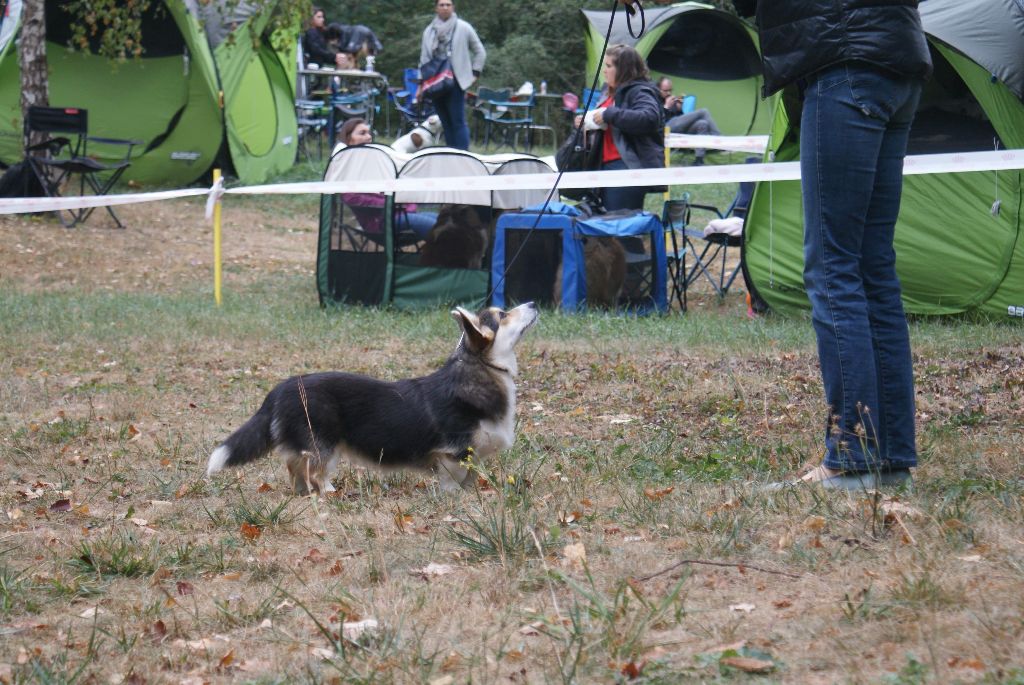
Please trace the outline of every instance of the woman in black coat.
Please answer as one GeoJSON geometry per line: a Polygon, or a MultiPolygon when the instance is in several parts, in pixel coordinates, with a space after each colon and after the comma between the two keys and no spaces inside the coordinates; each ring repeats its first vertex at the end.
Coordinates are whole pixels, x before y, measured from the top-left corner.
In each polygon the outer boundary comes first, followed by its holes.
{"type": "MultiPolygon", "coordinates": [[[[623,45],[613,45],[606,51],[603,74],[607,89],[607,95],[593,115],[594,124],[605,127],[600,155],[601,170],[664,168],[664,124],[662,102],[658,89],[650,79],[647,66],[643,58],[634,48],[623,45]]],[[[659,192],[664,189],[647,187],[602,188],[602,203],[606,209],[642,209],[646,192],[659,192]]]]}
{"type": "Polygon", "coordinates": [[[910,468],[916,466],[914,387],[909,332],[902,304],[893,243],[901,196],[903,165],[910,130],[924,81],[931,72],[931,60],[915,0],[733,0],[741,16],[756,12],[764,70],[765,96],[790,86],[799,102],[801,180],[804,215],[804,280],[811,308],[828,411],[822,437],[823,461],[795,483],[815,484],[827,488],[855,490],[910,483],[910,468]]]}

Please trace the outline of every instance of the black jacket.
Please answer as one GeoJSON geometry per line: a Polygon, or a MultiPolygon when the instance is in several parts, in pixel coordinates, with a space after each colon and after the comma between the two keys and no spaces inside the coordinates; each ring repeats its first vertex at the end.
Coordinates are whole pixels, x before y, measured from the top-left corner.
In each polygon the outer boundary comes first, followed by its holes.
{"type": "Polygon", "coordinates": [[[327,43],[325,32],[314,27],[310,27],[303,36],[302,43],[306,58],[307,63],[312,62],[324,66],[334,67],[336,63],[336,52],[330,49],[327,43]]]}
{"type": "Polygon", "coordinates": [[[650,80],[635,80],[615,89],[614,104],[605,109],[602,117],[611,127],[614,142],[626,166],[631,169],[664,167],[664,117],[661,97],[657,88],[650,80]]]}
{"type": "Polygon", "coordinates": [[[830,66],[848,61],[866,63],[903,76],[927,78],[933,68],[917,8],[919,0],[737,0],[732,0],[739,14],[744,17],[756,13],[764,71],[763,93],[765,97],[796,81],[830,66]]]}

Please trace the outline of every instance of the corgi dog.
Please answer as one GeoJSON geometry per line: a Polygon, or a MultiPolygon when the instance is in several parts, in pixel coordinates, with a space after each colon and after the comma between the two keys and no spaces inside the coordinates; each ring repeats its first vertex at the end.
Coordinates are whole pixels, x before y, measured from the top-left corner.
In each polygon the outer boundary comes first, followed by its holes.
{"type": "Polygon", "coordinates": [[[430,116],[411,131],[395,140],[391,145],[394,150],[404,153],[414,153],[426,147],[432,146],[443,128],[439,116],[435,114],[430,116]]]}
{"type": "Polygon", "coordinates": [[[209,477],[225,467],[246,464],[277,450],[285,460],[295,492],[300,495],[333,491],[329,476],[341,459],[382,468],[411,468],[435,472],[442,489],[453,490],[475,483],[465,458],[471,453],[480,461],[509,447],[514,440],[517,364],[515,348],[525,332],[537,322],[539,311],[532,301],[507,311],[491,307],[473,313],[457,306],[451,313],[463,331],[453,353],[442,367],[428,376],[389,382],[351,373],[327,372],[291,377],[270,390],[259,410],[210,454],[206,471],[209,477]]]}

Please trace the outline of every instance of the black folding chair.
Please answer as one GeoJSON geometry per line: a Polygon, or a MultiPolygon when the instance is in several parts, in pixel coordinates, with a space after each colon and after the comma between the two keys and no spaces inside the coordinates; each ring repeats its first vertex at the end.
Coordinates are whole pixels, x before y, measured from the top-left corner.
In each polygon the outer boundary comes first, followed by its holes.
{"type": "MultiPolygon", "coordinates": [[[[29,108],[25,124],[26,134],[43,133],[49,135],[46,141],[26,147],[26,156],[32,169],[49,197],[59,197],[66,180],[73,189],[72,176],[78,175],[78,195],[84,195],[87,186],[95,195],[105,195],[114,186],[131,163],[131,150],[136,145],[141,145],[143,141],[93,137],[89,136],[87,110],[78,108],[44,107],[34,106],[29,108]],[[124,156],[116,162],[106,163],[89,156],[88,142],[125,148],[124,156]],[[66,134],[67,138],[51,134],[66,134]]],[[[95,207],[55,211],[63,226],[70,228],[87,220],[95,207]]],[[[105,207],[119,229],[124,227],[111,206],[105,207]]]]}
{"type": "MultiPolygon", "coordinates": [[[[724,297],[741,270],[740,266],[727,273],[727,262],[730,249],[739,249],[742,245],[742,235],[714,230],[717,224],[708,222],[708,230],[691,228],[689,211],[695,210],[707,212],[713,215],[713,219],[722,220],[732,218],[738,219],[741,229],[754,194],[755,182],[739,182],[737,194],[727,209],[723,212],[714,206],[688,202],[686,225],[683,232],[686,250],[693,253],[694,264],[689,271],[684,271],[684,287],[691,284],[703,274],[719,296],[724,297]],[[703,246],[698,248],[694,240],[703,241],[703,246]]],[[[745,160],[748,164],[761,161],[759,157],[750,157],[745,160]]]]}

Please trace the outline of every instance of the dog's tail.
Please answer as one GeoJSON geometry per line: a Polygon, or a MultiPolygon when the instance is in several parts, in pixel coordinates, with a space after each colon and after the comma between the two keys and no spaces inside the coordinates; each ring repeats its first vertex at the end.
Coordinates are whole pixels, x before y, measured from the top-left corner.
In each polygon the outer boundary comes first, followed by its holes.
{"type": "Polygon", "coordinates": [[[259,410],[244,424],[211,453],[207,468],[207,476],[212,475],[227,466],[236,466],[253,461],[269,453],[274,448],[274,441],[271,433],[272,413],[272,399],[268,396],[259,410]]]}

